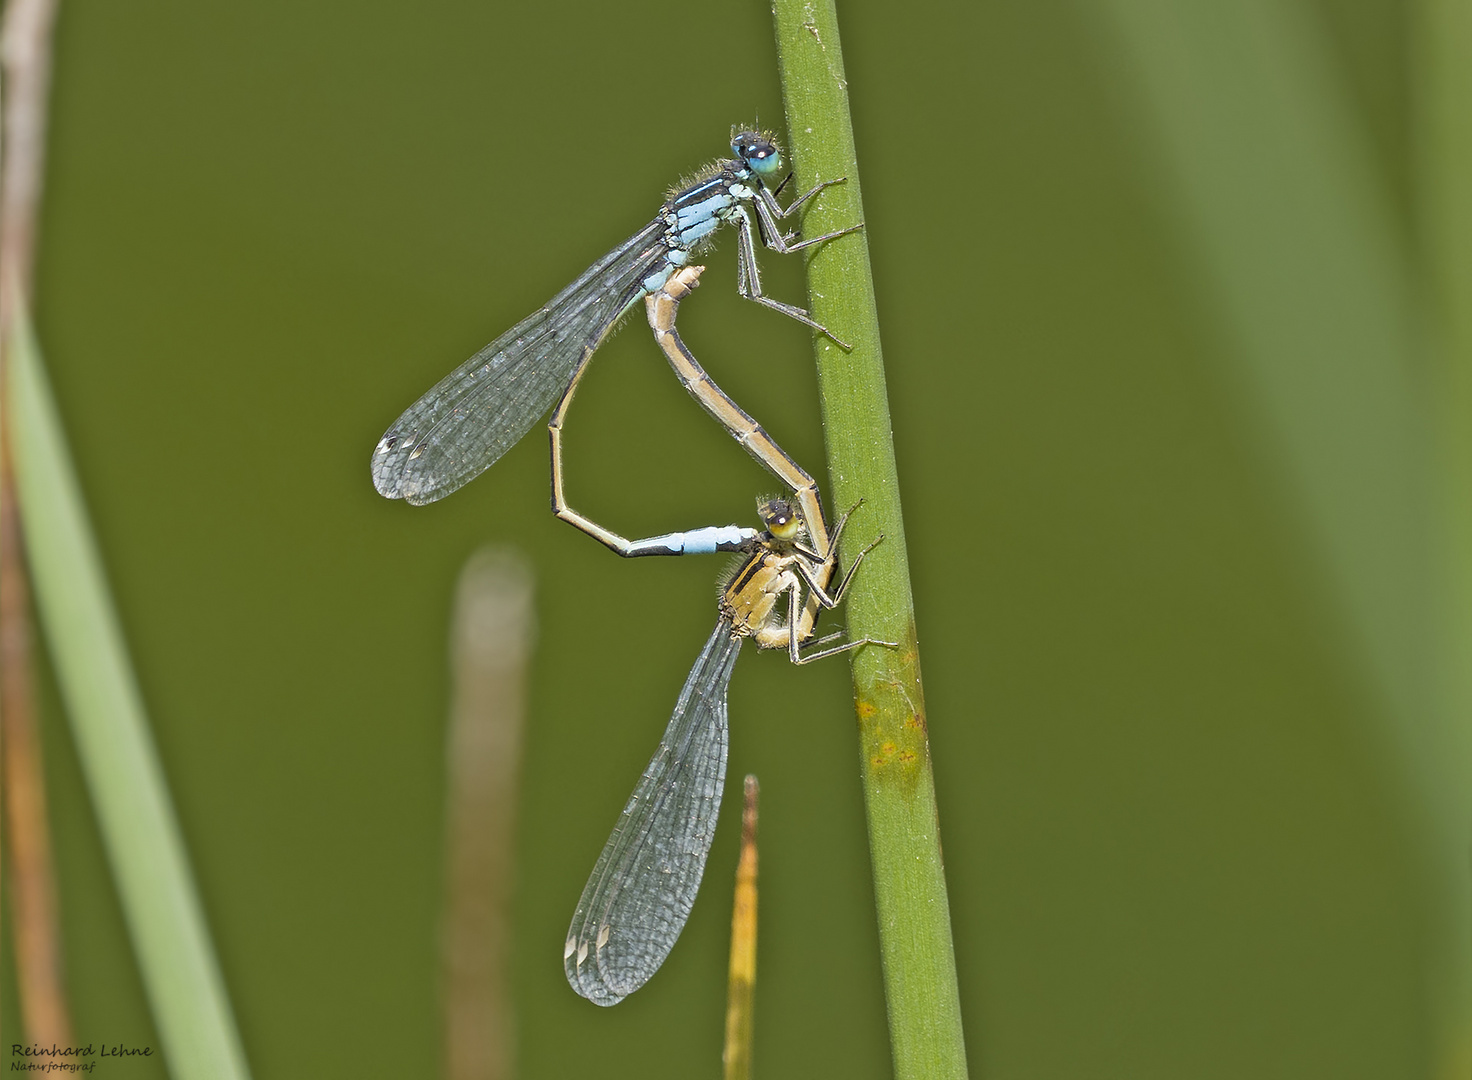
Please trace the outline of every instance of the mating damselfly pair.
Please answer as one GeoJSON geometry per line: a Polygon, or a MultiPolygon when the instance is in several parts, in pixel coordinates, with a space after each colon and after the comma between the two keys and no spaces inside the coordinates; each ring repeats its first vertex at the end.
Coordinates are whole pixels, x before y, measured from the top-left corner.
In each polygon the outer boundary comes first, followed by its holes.
{"type": "Polygon", "coordinates": [[[600,259],[541,308],[464,362],[406,410],[379,441],[371,461],[375,487],[384,496],[421,504],[444,498],[480,474],[522,438],[550,408],[553,511],[624,557],[739,551],[746,556],[723,586],[717,624],[690,672],[658,749],[616,824],[581,897],[565,944],[564,969],[573,988],[596,1004],[613,1005],[648,980],[668,954],[688,917],[712,841],[724,780],[728,741],[726,694],[736,656],[748,636],[762,648],[786,648],[794,664],[879,642],[814,639],[818,611],[837,606],[869,547],[857,555],[835,589],[837,547],[848,513],[829,532],[816,483],[706,373],[676,332],[675,315],[705,269],[689,263],[724,223],[737,229],[738,292],[841,342],[802,309],[765,296],[756,259],[756,240],[780,254],[800,251],[855,231],[861,224],[800,241],[780,224],[837,179],[822,181],[784,208],[778,200],[785,163],[772,136],[740,129],[730,141],[734,159],[718,161],[668,197],[653,221],[600,259]],[[758,461],[792,490],[792,497],[761,500],[758,509],[764,528],[709,527],[630,541],[575,511],[564,496],[561,436],[573,394],[595,350],[641,299],[657,342],[686,388],[758,461]]]}

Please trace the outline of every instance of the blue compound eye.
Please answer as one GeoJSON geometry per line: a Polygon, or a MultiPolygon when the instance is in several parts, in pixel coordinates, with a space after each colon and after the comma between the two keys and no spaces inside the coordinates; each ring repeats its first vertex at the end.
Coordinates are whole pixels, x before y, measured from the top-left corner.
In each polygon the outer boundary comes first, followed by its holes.
{"type": "Polygon", "coordinates": [[[779,174],[783,165],[781,152],[773,141],[755,132],[741,132],[732,141],[732,150],[759,176],[765,178],[779,174]]]}

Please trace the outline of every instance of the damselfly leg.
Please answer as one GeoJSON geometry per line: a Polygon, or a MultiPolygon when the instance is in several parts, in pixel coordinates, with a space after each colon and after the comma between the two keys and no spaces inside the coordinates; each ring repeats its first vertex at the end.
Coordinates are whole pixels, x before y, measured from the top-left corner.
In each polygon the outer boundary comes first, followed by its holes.
{"type": "MultiPolygon", "coordinates": [[[[851,346],[831,332],[827,327],[813,319],[806,310],[766,296],[762,289],[752,224],[743,207],[737,222],[738,236],[738,291],[741,296],[780,312],[823,334],[847,352],[851,346]]],[[[863,227],[862,223],[793,244],[780,233],[778,224],[764,202],[758,201],[756,205],[763,244],[782,254],[788,254],[857,231],[863,227]]],[[[810,196],[829,184],[820,184],[787,210],[788,214],[810,196]]]]}

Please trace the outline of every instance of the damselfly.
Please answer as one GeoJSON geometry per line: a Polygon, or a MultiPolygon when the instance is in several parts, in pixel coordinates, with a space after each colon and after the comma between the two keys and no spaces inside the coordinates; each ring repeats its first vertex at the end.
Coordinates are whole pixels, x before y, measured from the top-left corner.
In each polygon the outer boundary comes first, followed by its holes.
{"type": "Polygon", "coordinates": [[[782,154],[771,136],[744,129],[732,137],[733,159],[716,162],[667,198],[655,220],[596,262],[543,307],[471,357],[408,408],[381,438],[370,461],[375,486],[382,495],[420,505],[445,497],[481,473],[512,447],[568,388],[623,314],[645,296],[660,289],[723,224],[735,225],[738,235],[738,289],[741,295],[783,313],[823,333],[829,332],[802,309],[765,296],[756,259],[756,237],[779,254],[800,251],[862,227],[858,225],[799,241],[783,233],[780,223],[836,180],[822,181],[784,209],[767,185],[785,175],[782,154]]]}
{"type": "Polygon", "coordinates": [[[750,636],[760,648],[786,648],[792,662],[802,664],[867,644],[894,645],[866,638],[832,645],[842,632],[811,642],[819,609],[837,607],[871,545],[859,552],[835,591],[827,592],[836,568],[836,543],[850,515],[846,512],[833,530],[834,549],[821,560],[810,546],[801,516],[787,499],[770,499],[758,504],[765,527],[722,590],[718,621],[689,674],[660,743],[600,855],[580,899],[565,943],[564,964],[568,981],[578,993],[599,1005],[613,1005],[644,984],[663,963],[685,925],[699,885],[714,833],[723,787],[728,747],[727,688],[742,642],[750,636]]]}

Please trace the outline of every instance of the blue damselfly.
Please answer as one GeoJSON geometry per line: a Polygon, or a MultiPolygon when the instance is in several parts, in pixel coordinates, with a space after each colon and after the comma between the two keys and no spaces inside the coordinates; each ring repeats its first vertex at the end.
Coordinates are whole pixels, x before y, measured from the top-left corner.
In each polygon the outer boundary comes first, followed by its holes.
{"type": "Polygon", "coordinates": [[[596,262],[542,308],[483,348],[411,405],[386,432],[373,452],[371,467],[375,487],[384,496],[422,505],[447,496],[493,464],[575,383],[584,366],[626,311],[668,282],[724,223],[734,225],[738,235],[738,291],[744,296],[828,334],[805,310],[763,295],[756,255],[756,239],[778,253],[796,252],[861,228],[861,224],[799,241],[783,232],[780,222],[838,179],[821,182],[784,209],[767,185],[785,176],[782,154],[771,136],[744,129],[732,137],[733,159],[716,162],[668,197],[652,222],[596,262]]]}

